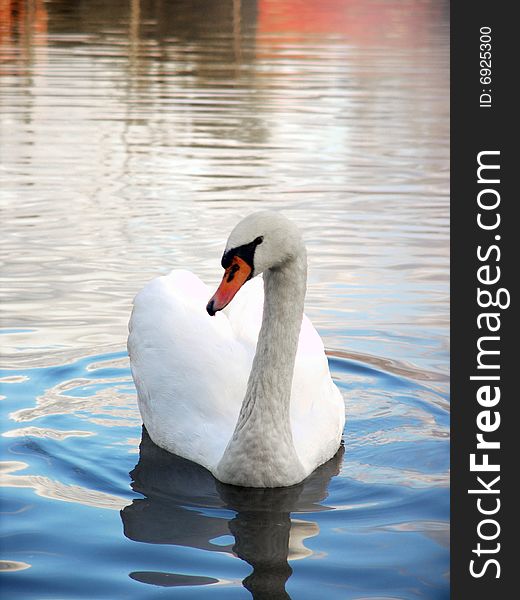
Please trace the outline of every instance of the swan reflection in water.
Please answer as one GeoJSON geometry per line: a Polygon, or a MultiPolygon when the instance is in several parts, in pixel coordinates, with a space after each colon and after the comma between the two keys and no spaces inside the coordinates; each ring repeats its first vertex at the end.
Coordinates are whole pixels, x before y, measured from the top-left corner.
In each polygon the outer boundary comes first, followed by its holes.
{"type": "MultiPolygon", "coordinates": [[[[256,600],[290,598],[285,589],[285,583],[293,572],[287,561],[308,556],[313,553],[303,545],[303,540],[319,534],[317,523],[292,518],[291,514],[305,513],[332,510],[321,504],[328,494],[327,488],[332,477],[338,475],[344,450],[342,445],[334,457],[315,471],[300,484],[286,488],[245,488],[222,484],[202,466],[166,452],[153,443],[143,427],[139,462],[131,473],[133,490],[144,495],[145,499],[135,499],[121,511],[125,536],[135,541],[159,544],[168,544],[218,552],[231,553],[253,566],[253,572],[241,582],[256,600]],[[234,544],[222,545],[211,541],[230,534],[234,537],[234,544]],[[215,516],[215,509],[226,509],[236,513],[233,517],[215,516]]],[[[188,586],[218,583],[218,579],[183,574],[142,571],[130,573],[130,577],[141,582],[164,586],[188,586]]]]}

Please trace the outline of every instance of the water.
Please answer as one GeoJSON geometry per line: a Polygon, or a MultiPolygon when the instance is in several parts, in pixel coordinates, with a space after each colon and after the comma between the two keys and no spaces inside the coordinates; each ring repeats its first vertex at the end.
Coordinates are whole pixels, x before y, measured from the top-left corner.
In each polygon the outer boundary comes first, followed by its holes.
{"type": "Polygon", "coordinates": [[[65,0],[18,2],[3,2],[0,15],[0,197],[2,204],[2,424],[1,588],[9,598],[208,598],[379,599],[446,598],[449,585],[448,404],[448,5],[434,0],[393,2],[379,0],[166,2],[147,0],[70,2],[65,0]],[[221,279],[220,256],[229,231],[242,216],[260,207],[281,209],[301,226],[309,253],[309,284],[305,310],[326,342],[332,372],[346,401],[345,450],[301,485],[287,490],[242,490],[219,484],[205,470],[156,449],[142,433],[125,347],[127,322],[133,296],[148,279],[177,267],[188,267],[213,286],[221,279]]]}

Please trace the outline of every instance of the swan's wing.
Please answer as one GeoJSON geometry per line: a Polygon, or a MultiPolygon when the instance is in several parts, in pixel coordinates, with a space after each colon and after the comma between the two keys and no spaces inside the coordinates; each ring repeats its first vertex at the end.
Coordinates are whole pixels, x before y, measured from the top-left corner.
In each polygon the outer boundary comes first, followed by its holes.
{"type": "Polygon", "coordinates": [[[218,462],[233,431],[245,391],[252,358],[251,350],[237,340],[229,320],[224,313],[211,318],[204,309],[212,293],[199,278],[187,271],[174,271],[168,275],[156,278],[144,287],[135,298],[129,329],[128,347],[132,372],[138,393],[139,406],[144,423],[152,439],[159,445],[174,453],[204,465],[211,470],[218,462]]]}
{"type": "Polygon", "coordinates": [[[339,390],[332,380],[323,343],[318,333],[309,319],[304,314],[295,365],[291,396],[291,421],[294,443],[297,454],[306,470],[310,471],[331,458],[337,450],[340,442],[345,420],[345,408],[343,399],[339,390]]]}

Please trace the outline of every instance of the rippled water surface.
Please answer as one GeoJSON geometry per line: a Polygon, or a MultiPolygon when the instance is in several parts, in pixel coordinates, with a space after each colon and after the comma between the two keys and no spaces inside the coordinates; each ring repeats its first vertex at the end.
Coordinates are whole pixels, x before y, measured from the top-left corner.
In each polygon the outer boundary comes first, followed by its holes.
{"type": "Polygon", "coordinates": [[[447,598],[449,585],[448,400],[448,4],[437,0],[231,0],[227,1],[99,0],[10,0],[0,3],[0,197],[2,209],[2,422],[1,589],[11,598],[199,598],[388,599],[447,598]],[[142,432],[126,351],[126,328],[133,295],[152,277],[178,267],[190,268],[212,286],[221,278],[220,257],[229,231],[242,216],[261,207],[280,209],[300,225],[309,251],[309,278],[306,311],[325,341],[332,373],[344,396],[347,414],[343,451],[299,486],[282,490],[250,490],[221,485],[203,469],[157,449],[142,432]]]}

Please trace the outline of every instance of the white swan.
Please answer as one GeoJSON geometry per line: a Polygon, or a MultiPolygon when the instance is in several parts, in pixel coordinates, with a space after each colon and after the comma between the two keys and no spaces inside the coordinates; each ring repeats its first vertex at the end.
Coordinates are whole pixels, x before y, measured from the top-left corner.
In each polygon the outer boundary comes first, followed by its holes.
{"type": "Polygon", "coordinates": [[[144,424],[152,440],[164,449],[203,465],[221,482],[250,487],[281,487],[298,483],[335,454],[340,444],[345,418],[344,404],[340,392],[331,379],[322,341],[311,323],[303,314],[307,267],[306,250],[297,227],[279,213],[261,211],[248,216],[237,225],[230,235],[222,260],[225,273],[218,290],[205,306],[210,293],[206,285],[190,272],[176,270],[147,284],[136,296],[129,326],[128,348],[132,373],[137,390],[139,407],[144,424]],[[246,284],[223,314],[211,317],[226,307],[245,282],[263,272],[264,295],[256,279],[246,284]]]}

